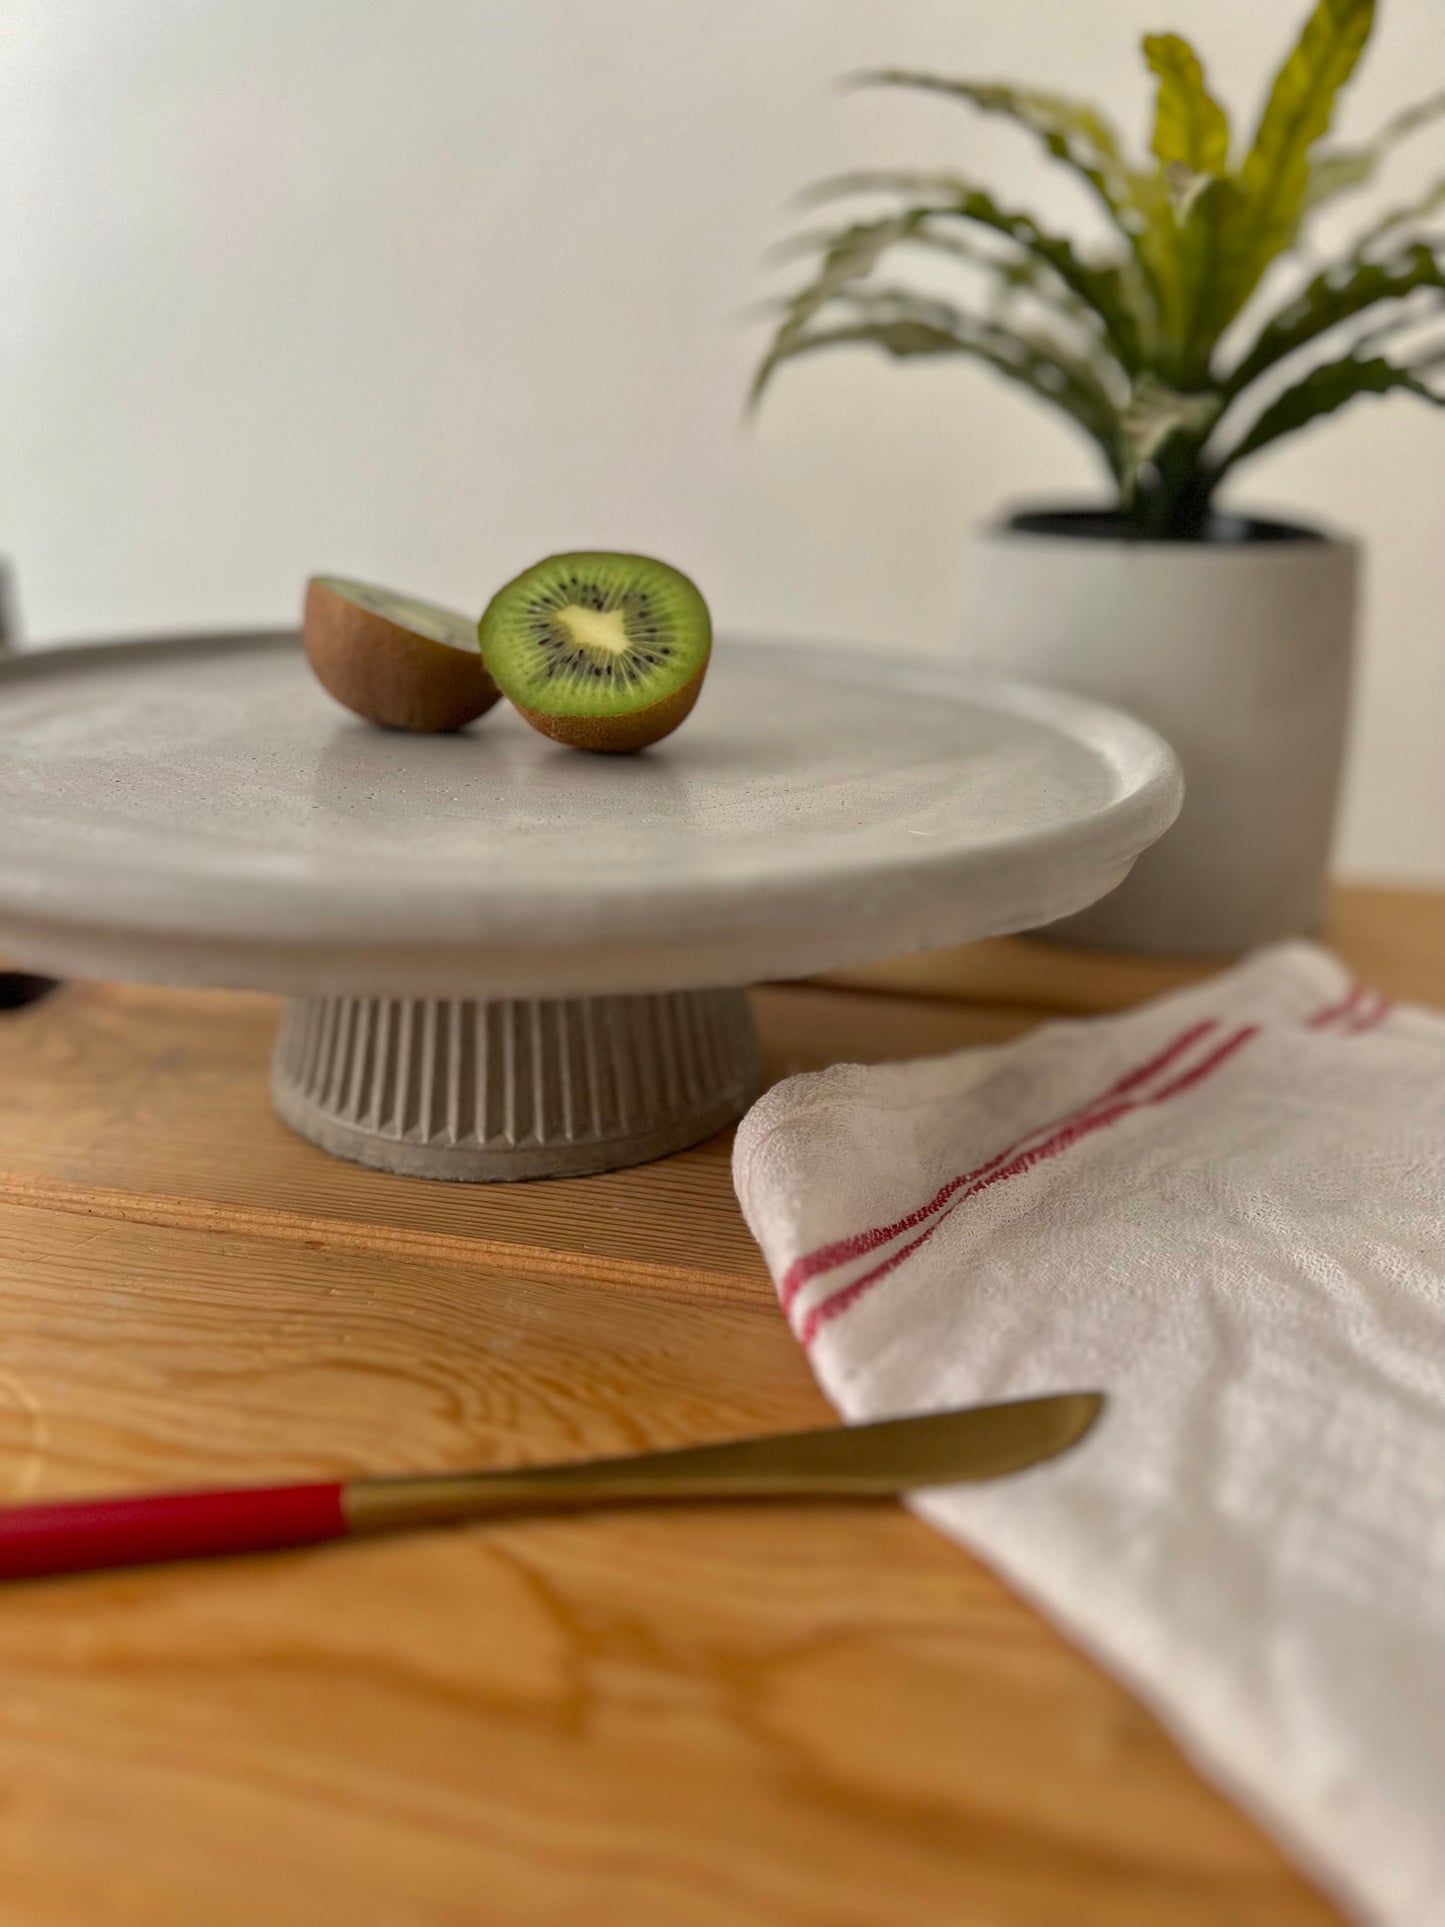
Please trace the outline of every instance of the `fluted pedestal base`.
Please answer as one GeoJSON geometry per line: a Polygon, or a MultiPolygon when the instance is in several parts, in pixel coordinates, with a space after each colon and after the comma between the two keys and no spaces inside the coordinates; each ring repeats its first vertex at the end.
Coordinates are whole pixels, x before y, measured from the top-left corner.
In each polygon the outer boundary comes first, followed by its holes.
{"type": "Polygon", "coordinates": [[[404,1175],[481,1182],[582,1175],[655,1159],[699,1141],[737,1119],[761,1089],[758,1050],[745,997],[740,991],[697,991],[550,1001],[305,998],[288,1003],[273,1065],[273,1099],[278,1113],[295,1131],[336,1155],[404,1175]]]}

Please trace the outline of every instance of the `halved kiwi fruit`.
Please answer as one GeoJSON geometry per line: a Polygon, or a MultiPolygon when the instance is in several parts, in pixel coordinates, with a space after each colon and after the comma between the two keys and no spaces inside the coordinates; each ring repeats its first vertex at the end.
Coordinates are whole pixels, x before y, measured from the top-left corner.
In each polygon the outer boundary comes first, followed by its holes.
{"type": "Polygon", "coordinates": [[[678,727],[697,700],[709,659],[712,626],[705,600],[689,578],[661,561],[637,555],[575,551],[546,558],[517,576],[494,596],[479,623],[479,637],[487,668],[508,698],[532,726],[557,741],[592,752],[632,752],[656,742],[678,727]]]}
{"type": "Polygon", "coordinates": [[[483,664],[474,623],[465,615],[377,586],[337,577],[312,577],[307,586],[303,624],[304,647],[312,669],[329,693],[354,713],[383,726],[417,732],[445,732],[458,730],[493,706],[501,694],[483,664]]]}

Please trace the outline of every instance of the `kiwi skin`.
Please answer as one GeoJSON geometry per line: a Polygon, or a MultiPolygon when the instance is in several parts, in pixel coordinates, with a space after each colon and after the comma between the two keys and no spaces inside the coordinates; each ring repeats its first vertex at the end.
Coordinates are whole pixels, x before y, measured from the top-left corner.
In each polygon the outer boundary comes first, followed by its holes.
{"type": "Polygon", "coordinates": [[[307,584],[303,621],[304,648],[310,667],[329,694],[355,714],[384,727],[419,733],[444,733],[459,730],[494,706],[501,694],[479,655],[424,637],[375,610],[364,608],[331,586],[326,579],[313,577],[307,584]]]}
{"type": "Polygon", "coordinates": [[[681,725],[694,706],[701,691],[706,665],[705,661],[688,684],[647,708],[626,715],[601,718],[553,715],[514,705],[522,717],[537,731],[566,746],[595,753],[635,753],[663,739],[681,725]]]}

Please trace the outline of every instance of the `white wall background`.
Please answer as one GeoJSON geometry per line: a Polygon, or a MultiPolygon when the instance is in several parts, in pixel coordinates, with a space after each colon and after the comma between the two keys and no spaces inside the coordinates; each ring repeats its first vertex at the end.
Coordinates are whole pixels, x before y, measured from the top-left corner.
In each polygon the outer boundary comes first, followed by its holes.
{"type": "MultiPolygon", "coordinates": [[[[924,649],[947,648],[962,598],[969,529],[1007,501],[1095,489],[1091,453],[1064,425],[960,363],[896,367],[865,355],[828,357],[786,372],[755,429],[740,425],[739,402],[760,338],[740,314],[766,287],[759,254],[784,230],[786,193],[806,180],[857,163],[951,164],[1087,223],[1089,210],[1016,133],[941,100],[838,93],[832,77],[883,60],[1096,93],[1141,131],[1148,97],[1136,44],[1142,29],[1173,26],[1197,39],[1215,85],[1251,119],[1265,73],[1293,37],[1306,0],[554,0],[0,0],[0,545],[15,563],[32,640],[290,620],[308,571],[350,570],[478,608],[499,581],[546,550],[579,545],[652,549],[696,573],[724,626],[924,649]]],[[[1372,400],[1252,466],[1235,499],[1361,531],[1370,550],[1366,649],[1341,860],[1354,873],[1445,878],[1445,418],[1408,399],[1372,400]]],[[[1440,0],[1392,0],[1337,131],[1357,135],[1445,80],[1440,0]]],[[[1425,134],[1399,156],[1387,186],[1402,195],[1440,170],[1445,140],[1425,134]]]]}

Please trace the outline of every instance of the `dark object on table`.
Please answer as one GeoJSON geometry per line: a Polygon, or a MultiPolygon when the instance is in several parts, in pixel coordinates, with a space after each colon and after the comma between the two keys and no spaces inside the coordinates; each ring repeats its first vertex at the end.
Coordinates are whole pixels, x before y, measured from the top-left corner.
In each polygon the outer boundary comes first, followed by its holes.
{"type": "Polygon", "coordinates": [[[0,971],[0,1012],[22,1008],[38,1001],[58,987],[58,981],[44,976],[12,971],[0,971]]]}

